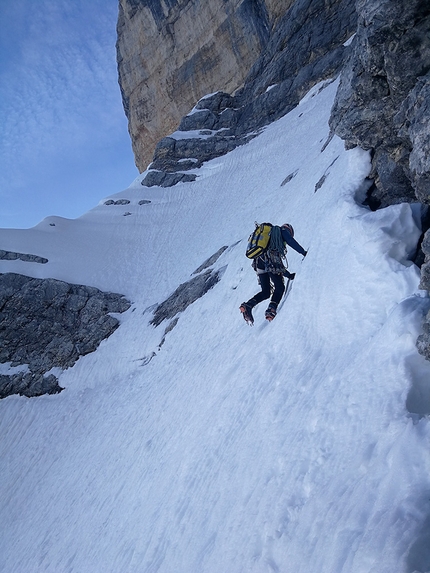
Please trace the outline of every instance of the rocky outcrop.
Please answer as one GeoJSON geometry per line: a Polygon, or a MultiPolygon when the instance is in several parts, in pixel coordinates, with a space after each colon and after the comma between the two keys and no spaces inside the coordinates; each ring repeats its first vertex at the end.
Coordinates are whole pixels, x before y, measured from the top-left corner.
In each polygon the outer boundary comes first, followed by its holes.
{"type": "Polygon", "coordinates": [[[0,250],[0,260],[20,260],[26,262],[35,262],[41,264],[46,264],[48,261],[48,259],[32,254],[21,253],[2,250],[0,250]]]}
{"type": "Polygon", "coordinates": [[[163,346],[169,333],[175,328],[178,323],[181,313],[185,311],[189,306],[202,297],[220,281],[228,265],[216,268],[212,268],[218,260],[228,248],[228,246],[223,246],[207,259],[192,273],[192,277],[187,281],[179,285],[171,295],[167,299],[160,303],[145,309],[144,314],[149,311],[152,315],[152,319],[148,323],[157,328],[165,321],[167,321],[163,334],[156,348],[140,358],[138,360],[141,366],[145,366],[156,357],[158,352],[163,346]]]}
{"type": "MultiPolygon", "coordinates": [[[[357,0],[358,25],[356,35],[352,43],[350,57],[342,73],[340,84],[330,121],[331,129],[345,141],[348,148],[359,146],[372,152],[372,172],[369,176],[376,181],[367,200],[374,209],[396,203],[418,201],[430,206],[430,4],[425,0],[357,0]]],[[[430,238],[428,229],[429,221],[425,217],[423,230],[427,232],[422,244],[423,259],[421,288],[430,290],[430,238]]],[[[423,354],[430,357],[430,315],[425,326],[425,332],[419,341],[418,347],[423,354]]]]}
{"type": "Polygon", "coordinates": [[[165,328],[160,341],[157,345],[157,351],[153,350],[144,356],[138,359],[141,366],[147,365],[153,358],[157,356],[157,352],[162,348],[166,340],[167,335],[175,328],[178,323],[181,313],[185,311],[189,306],[202,297],[220,281],[228,265],[225,265],[216,269],[212,268],[225,251],[228,249],[228,246],[223,246],[211,256],[202,263],[192,274],[192,278],[178,286],[172,294],[164,301],[148,308],[143,313],[152,312],[152,318],[148,323],[157,328],[165,321],[167,321],[165,328]]]}
{"type": "MultiPolygon", "coordinates": [[[[430,230],[428,229],[424,235],[421,247],[424,255],[424,263],[421,268],[421,279],[420,288],[424,290],[430,291],[430,230]]],[[[417,345],[419,352],[429,360],[430,360],[430,310],[424,320],[423,329],[423,333],[418,337],[417,345]]],[[[427,227],[430,227],[430,222],[428,219],[427,223],[427,227]]]]}
{"type": "Polygon", "coordinates": [[[159,326],[164,320],[172,319],[178,314],[182,312],[197,300],[203,296],[219,282],[224,272],[226,267],[216,270],[207,270],[195,276],[186,282],[181,284],[166,300],[158,305],[154,311],[154,315],[150,323],[155,326],[159,326]]]}
{"type": "Polygon", "coordinates": [[[430,204],[429,154],[430,138],[428,127],[429,121],[430,20],[430,4],[424,0],[377,0],[357,0],[358,25],[349,60],[342,73],[340,85],[330,121],[331,128],[346,142],[347,147],[359,146],[373,151],[373,176],[376,186],[373,191],[373,200],[382,206],[405,201],[417,200],[430,204]]]}
{"type": "Polygon", "coordinates": [[[289,112],[312,86],[321,81],[330,79],[339,74],[348,50],[343,44],[356,29],[356,16],[354,6],[347,0],[297,0],[278,22],[264,50],[253,66],[242,88],[234,96],[224,92],[217,92],[201,99],[189,115],[183,118],[176,132],[161,140],[156,147],[152,164],[142,183],[147,186],[157,185],[170,186],[182,181],[193,181],[197,176],[193,173],[186,173],[201,166],[203,162],[226,153],[256,136],[261,128],[289,112]]]}
{"type": "Polygon", "coordinates": [[[221,88],[232,91],[240,86],[251,66],[267,42],[272,21],[276,20],[285,9],[282,2],[275,0],[212,0],[208,2],[191,0],[120,0],[119,5],[117,53],[119,80],[136,162],[139,171],[143,171],[151,160],[156,143],[165,135],[175,130],[180,120],[203,95],[221,88]]]}
{"type": "Polygon", "coordinates": [[[0,399],[15,393],[29,397],[57,393],[62,390],[55,375],[49,372],[54,368],[63,370],[73,365],[80,357],[96,350],[101,341],[111,335],[119,325],[119,321],[108,313],[122,313],[130,307],[130,303],[121,295],[103,292],[95,288],[81,285],[72,285],[65,282],[52,279],[36,279],[14,273],[0,274],[0,399]]]}

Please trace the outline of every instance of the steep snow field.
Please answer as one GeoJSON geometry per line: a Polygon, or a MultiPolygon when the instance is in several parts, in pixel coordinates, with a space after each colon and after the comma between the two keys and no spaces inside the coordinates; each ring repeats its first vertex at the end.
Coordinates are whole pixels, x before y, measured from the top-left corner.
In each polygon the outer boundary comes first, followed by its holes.
{"type": "Polygon", "coordinates": [[[250,143],[196,171],[199,180],[167,189],[142,187],[137,181],[112,199],[130,199],[128,205],[99,205],[76,221],[50,217],[31,230],[0,230],[0,248],[48,257],[48,265],[0,260],[0,271],[52,277],[126,294],[133,303],[114,335],[60,376],[61,394],[30,399],[14,396],[0,402],[1,460],[0,571],[7,573],[406,573],[430,571],[430,459],[429,455],[430,365],[417,352],[414,344],[430,300],[418,289],[419,271],[409,260],[419,237],[419,206],[401,204],[374,213],[360,205],[370,164],[368,154],[358,149],[347,151],[335,136],[322,151],[329,134],[327,122],[337,83],[316,86],[293,112],[268,127],[250,143]],[[257,291],[256,277],[243,253],[255,220],[294,224],[296,239],[310,252],[305,259],[289,249],[289,270],[298,274],[277,318],[270,324],[264,320],[264,302],[255,310],[255,327],[246,326],[237,307],[257,291]],[[154,305],[163,301],[221,246],[228,246],[213,268],[223,270],[222,279],[212,290],[181,313],[177,325],[163,337],[168,321],[155,328],[149,324],[154,305]]]}

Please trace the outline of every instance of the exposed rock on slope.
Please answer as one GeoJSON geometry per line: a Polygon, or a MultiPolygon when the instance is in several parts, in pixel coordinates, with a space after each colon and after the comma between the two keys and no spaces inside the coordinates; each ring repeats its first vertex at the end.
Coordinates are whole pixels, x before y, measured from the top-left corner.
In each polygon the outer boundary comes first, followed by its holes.
{"type": "Polygon", "coordinates": [[[34,262],[42,264],[46,264],[48,261],[48,259],[41,257],[37,255],[22,253],[12,252],[10,251],[0,250],[0,260],[21,260],[25,262],[34,262]]]}
{"type": "Polygon", "coordinates": [[[119,294],[105,293],[95,288],[81,285],[71,285],[65,282],[52,279],[35,279],[14,273],[0,274],[0,367],[0,399],[12,394],[19,394],[29,397],[57,393],[62,390],[55,375],[48,372],[53,368],[65,369],[73,365],[81,355],[85,355],[96,350],[101,341],[111,335],[119,325],[119,321],[108,313],[122,313],[130,307],[130,303],[119,294]]]}
{"type": "Polygon", "coordinates": [[[212,260],[216,260],[224,251],[228,247],[223,247],[216,253],[194,273],[194,277],[179,286],[165,301],[155,307],[153,319],[149,322],[155,326],[159,326],[163,320],[171,319],[183,311],[194,302],[203,296],[218,283],[224,272],[226,267],[216,270],[210,269],[206,270],[206,265],[211,266],[212,260]]]}

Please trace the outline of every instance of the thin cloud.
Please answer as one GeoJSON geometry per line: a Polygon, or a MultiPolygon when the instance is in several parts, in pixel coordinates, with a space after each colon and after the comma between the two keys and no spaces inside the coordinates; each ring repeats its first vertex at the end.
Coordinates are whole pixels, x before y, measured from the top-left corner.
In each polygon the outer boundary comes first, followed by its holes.
{"type": "MultiPolygon", "coordinates": [[[[89,3],[83,0],[40,0],[36,4],[31,0],[3,0],[0,18],[9,18],[10,30],[0,39],[0,46],[3,50],[0,59],[0,175],[0,196],[10,198],[23,189],[17,185],[19,180],[31,180],[31,171],[46,166],[46,187],[49,187],[49,171],[53,165],[66,164],[67,157],[75,167],[80,157],[85,157],[87,170],[88,157],[112,146],[114,141],[125,143],[126,126],[117,79],[115,53],[117,0],[93,0],[89,3]]],[[[131,159],[130,145],[127,139],[129,159],[131,159]]],[[[99,164],[99,158],[94,157],[95,163],[99,164]]]]}
{"type": "Polygon", "coordinates": [[[52,2],[45,2],[46,6],[34,12],[39,16],[32,21],[30,36],[22,39],[22,56],[19,65],[3,75],[1,91],[5,123],[4,135],[10,140],[15,138],[20,145],[31,142],[48,145],[52,134],[69,127],[72,132],[77,132],[77,127],[87,132],[89,126],[98,122],[98,116],[113,117],[122,112],[118,104],[120,97],[117,92],[114,56],[113,35],[98,34],[93,29],[90,22],[82,30],[82,25],[75,21],[77,28],[70,27],[70,22],[77,19],[62,17],[58,6],[52,7],[52,2]],[[105,108],[112,109],[112,114],[105,114],[105,108]]]}

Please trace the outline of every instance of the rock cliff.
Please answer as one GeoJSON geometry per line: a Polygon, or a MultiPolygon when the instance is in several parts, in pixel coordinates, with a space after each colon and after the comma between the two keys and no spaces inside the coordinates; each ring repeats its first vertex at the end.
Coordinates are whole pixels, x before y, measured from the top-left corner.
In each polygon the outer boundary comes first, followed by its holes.
{"type": "Polygon", "coordinates": [[[374,151],[372,175],[376,184],[372,196],[379,206],[417,199],[424,203],[429,203],[430,191],[429,168],[429,148],[430,142],[428,126],[429,114],[430,74],[430,4],[422,0],[412,0],[408,3],[398,0],[381,1],[357,0],[358,22],[357,32],[352,44],[350,57],[341,75],[341,81],[331,119],[331,126],[338,135],[345,140],[348,147],[358,146],[374,151]]]}
{"type": "Polygon", "coordinates": [[[181,120],[177,131],[182,132],[179,137],[174,134],[164,138],[157,144],[150,169],[142,183],[147,186],[157,185],[170,186],[182,181],[193,181],[197,175],[185,172],[200,167],[203,162],[228,152],[257,135],[262,127],[288,113],[311,87],[322,80],[331,80],[340,73],[349,48],[343,45],[356,29],[356,11],[348,0],[297,0],[288,11],[279,18],[266,45],[252,67],[241,88],[233,95],[221,91],[202,98],[191,112],[181,120]]]}
{"type": "Polygon", "coordinates": [[[289,2],[254,0],[212,0],[208,2],[197,0],[120,0],[119,5],[117,54],[120,85],[137,167],[142,172],[151,160],[155,145],[161,137],[174,130],[182,117],[202,96],[221,87],[229,92],[241,85],[249,69],[268,40],[272,22],[276,20],[289,2]]]}

